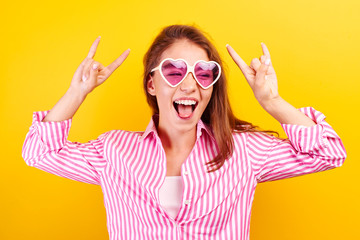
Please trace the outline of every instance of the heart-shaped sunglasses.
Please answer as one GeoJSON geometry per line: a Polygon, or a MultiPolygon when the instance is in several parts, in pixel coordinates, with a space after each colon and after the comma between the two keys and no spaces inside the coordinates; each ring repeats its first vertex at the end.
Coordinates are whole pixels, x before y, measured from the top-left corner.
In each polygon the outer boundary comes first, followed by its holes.
{"type": "Polygon", "coordinates": [[[159,66],[151,70],[152,73],[158,69],[163,79],[172,87],[176,87],[187,77],[188,73],[192,73],[195,79],[200,86],[204,89],[211,87],[219,78],[221,74],[221,67],[217,62],[213,61],[208,61],[200,60],[196,61],[194,65],[190,66],[184,59],[178,59],[166,58],[160,62],[159,66]]]}

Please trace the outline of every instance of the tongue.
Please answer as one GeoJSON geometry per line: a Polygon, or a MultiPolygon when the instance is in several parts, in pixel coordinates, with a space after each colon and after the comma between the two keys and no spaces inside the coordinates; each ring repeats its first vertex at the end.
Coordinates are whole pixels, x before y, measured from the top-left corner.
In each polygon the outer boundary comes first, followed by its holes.
{"type": "Polygon", "coordinates": [[[178,107],[178,112],[180,117],[184,118],[189,117],[192,113],[192,107],[191,105],[187,105],[179,104],[178,107]]]}

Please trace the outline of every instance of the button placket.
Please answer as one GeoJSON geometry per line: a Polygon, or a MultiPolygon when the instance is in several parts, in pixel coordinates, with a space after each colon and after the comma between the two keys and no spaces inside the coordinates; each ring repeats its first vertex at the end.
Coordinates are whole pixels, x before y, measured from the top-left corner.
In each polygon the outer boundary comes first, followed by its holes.
{"type": "MultiPolygon", "coordinates": [[[[186,206],[190,205],[191,199],[188,198],[191,196],[185,196],[186,194],[184,190],[184,197],[183,204],[186,206]]],[[[189,170],[185,169],[183,170],[184,182],[188,181],[188,178],[187,177],[189,176],[190,172],[189,170]]]]}

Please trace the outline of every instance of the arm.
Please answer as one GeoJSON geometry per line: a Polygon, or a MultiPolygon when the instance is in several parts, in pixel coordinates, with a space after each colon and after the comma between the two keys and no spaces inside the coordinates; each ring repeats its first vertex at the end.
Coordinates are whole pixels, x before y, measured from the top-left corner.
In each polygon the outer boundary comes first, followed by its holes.
{"type": "Polygon", "coordinates": [[[257,100],[264,109],[277,120],[281,123],[289,139],[282,140],[265,134],[250,134],[248,140],[248,155],[252,164],[256,177],[260,182],[274,180],[291,177],[338,167],[342,165],[346,157],[346,153],[341,140],[329,124],[324,121],[325,117],[323,114],[311,108],[306,108],[298,110],[281,98],[278,92],[278,85],[276,75],[270,59],[270,54],[265,44],[261,43],[264,55],[259,58],[261,59],[254,58],[249,67],[230,46],[227,46],[227,50],[244,75],[250,86],[257,100]]]}
{"type": "Polygon", "coordinates": [[[55,122],[44,122],[42,121],[48,112],[35,112],[33,115],[33,122],[27,135],[22,150],[22,156],[27,164],[53,174],[74,180],[94,184],[99,184],[99,171],[104,167],[106,163],[104,155],[104,148],[106,137],[109,132],[101,135],[95,140],[90,141],[86,143],[71,142],[67,140],[68,133],[70,129],[72,119],[55,122]]]}
{"type": "Polygon", "coordinates": [[[281,139],[262,133],[249,133],[247,144],[248,153],[255,175],[256,179],[260,182],[270,181],[293,177],[340,167],[343,163],[346,157],[346,151],[340,138],[329,124],[325,120],[325,116],[320,112],[310,107],[297,110],[314,121],[316,124],[309,127],[299,125],[287,124],[281,124],[289,139],[281,139]]]}
{"type": "Polygon", "coordinates": [[[84,144],[75,142],[71,142],[67,140],[68,133],[71,125],[72,118],[77,110],[90,92],[105,81],[121,64],[129,54],[129,50],[126,50],[123,54],[107,67],[102,66],[100,63],[93,60],[100,38],[97,38],[92,45],[88,55],[78,68],[75,73],[69,89],[65,94],[51,110],[46,112],[38,112],[34,113],[32,124],[24,142],[22,154],[25,161],[29,166],[33,166],[48,172],[71,179],[89,183],[98,184],[99,180],[98,170],[102,168],[105,164],[105,159],[103,155],[103,150],[107,133],[103,134],[97,139],[84,144]]]}

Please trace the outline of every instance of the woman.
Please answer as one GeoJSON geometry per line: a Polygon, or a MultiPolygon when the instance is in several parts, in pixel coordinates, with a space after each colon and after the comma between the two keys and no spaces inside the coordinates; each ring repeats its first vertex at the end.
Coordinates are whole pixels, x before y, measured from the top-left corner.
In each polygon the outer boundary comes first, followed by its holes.
{"type": "Polygon", "coordinates": [[[68,91],[50,112],[34,112],[33,123],[23,146],[23,156],[27,164],[57,175],[83,182],[102,185],[110,239],[249,239],[249,232],[252,200],[257,183],[291,177],[325,170],[341,166],[346,156],[341,140],[325,119],[323,114],[310,107],[297,110],[280,97],[277,90],[277,81],[267,47],[262,43],[264,55],[259,59],[253,59],[249,67],[231,47],[227,45],[227,50],[246,78],[261,106],[282,125],[289,139],[280,139],[259,130],[250,123],[235,118],[230,107],[227,95],[225,75],[222,71],[222,62],[215,48],[198,29],[183,24],[165,27],[154,41],[144,58],[144,90],[154,115],[143,133],[117,130],[110,131],[87,143],[69,142],[67,136],[73,115],[89,93],[107,79],[129,54],[128,49],[107,68],[93,59],[100,38],[95,40],[87,57],[81,64],[75,73],[68,91]]]}

